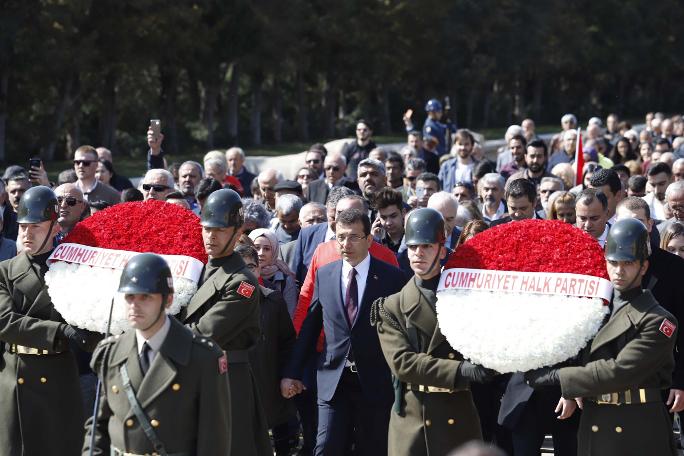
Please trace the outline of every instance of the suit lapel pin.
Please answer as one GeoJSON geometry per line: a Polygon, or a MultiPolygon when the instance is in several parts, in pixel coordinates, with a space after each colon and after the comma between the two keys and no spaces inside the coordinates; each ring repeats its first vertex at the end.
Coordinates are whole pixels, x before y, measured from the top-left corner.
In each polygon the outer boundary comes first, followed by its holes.
{"type": "Polygon", "coordinates": [[[373,277],[374,280],[378,280],[378,276],[374,274],[373,277]]]}

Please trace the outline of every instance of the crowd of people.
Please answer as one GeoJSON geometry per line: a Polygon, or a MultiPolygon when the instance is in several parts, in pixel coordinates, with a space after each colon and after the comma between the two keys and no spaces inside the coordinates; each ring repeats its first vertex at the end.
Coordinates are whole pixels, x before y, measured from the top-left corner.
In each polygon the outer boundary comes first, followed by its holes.
{"type": "MultiPolygon", "coordinates": [[[[8,165],[0,181],[1,223],[0,262],[0,389],[11,406],[0,406],[4,422],[0,443],[11,454],[72,454],[76,446],[66,437],[64,453],[31,438],[32,402],[21,397],[31,379],[17,374],[24,358],[57,358],[72,350],[78,362],[84,416],[92,415],[96,374],[105,378],[96,425],[76,439],[85,454],[161,454],[442,455],[474,439],[453,455],[537,455],[547,433],[553,436],[555,455],[579,454],[589,448],[616,448],[605,443],[621,438],[621,429],[595,439],[600,425],[580,426],[580,410],[555,407],[569,382],[584,382],[576,396],[591,397],[590,381],[575,371],[548,370],[516,380],[467,361],[441,336],[433,308],[440,267],[459,245],[489,228],[526,219],[561,220],[592,236],[603,247],[627,242],[636,252],[631,260],[606,258],[643,265],[630,284],[649,291],[675,329],[684,305],[684,290],[678,282],[684,275],[684,118],[647,113],[643,128],[634,128],[615,114],[591,118],[583,131],[583,169],[575,169],[579,122],[572,113],[562,116],[560,133],[541,138],[531,118],[507,129],[504,146],[494,153],[472,131],[457,128],[445,118],[440,101],[429,100],[424,128],[416,129],[409,111],[405,117],[407,144],[398,148],[377,146],[370,121],[358,120],[355,138],[340,148],[312,144],[295,175],[285,177],[279,169],[248,169],[245,151],[238,147],[208,152],[201,161],[174,162],[163,151],[163,133],[147,130],[147,170],[138,185],[116,172],[115,157],[107,148],[82,145],[73,152],[73,169],[61,171],[56,182],[49,181],[47,164],[32,161],[30,166],[8,165]],[[196,296],[178,317],[160,317],[172,290],[165,286],[139,287],[133,263],[125,269],[120,289],[131,306],[157,306],[134,314],[130,335],[101,341],[89,367],[95,336],[63,322],[43,292],[47,255],[82,219],[118,203],[151,199],[179,205],[200,216],[208,259],[196,296]],[[165,383],[175,392],[198,395],[195,402],[156,407],[155,402],[171,399],[145,391],[147,368],[154,377],[156,357],[172,360],[185,380],[165,383]],[[124,347],[150,342],[130,379],[146,397],[136,408],[125,385],[128,374],[107,367],[125,362],[124,347]],[[640,220],[648,239],[646,248],[615,233],[622,220],[640,220]],[[200,378],[205,356],[220,359],[217,375],[228,375],[229,391],[200,378]],[[19,260],[34,267],[33,292],[14,287],[19,260]],[[165,350],[164,339],[173,337],[187,345],[201,344],[191,355],[178,344],[165,350]],[[163,425],[174,418],[154,413],[177,413],[179,422],[163,425]],[[218,433],[229,436],[207,444],[218,433]],[[140,296],[154,297],[151,305],[140,296]]],[[[625,384],[622,390],[646,386],[659,389],[658,400],[672,413],[684,411],[684,360],[678,360],[679,334],[665,351],[658,385],[625,384]]],[[[167,278],[162,259],[148,258],[138,262],[152,271],[151,283],[167,278]]],[[[652,454],[630,440],[633,453],[605,452],[596,454],[652,454]]],[[[53,367],[42,364],[32,374],[43,381],[53,367]]],[[[672,424],[661,448],[670,448],[672,424]]]]}

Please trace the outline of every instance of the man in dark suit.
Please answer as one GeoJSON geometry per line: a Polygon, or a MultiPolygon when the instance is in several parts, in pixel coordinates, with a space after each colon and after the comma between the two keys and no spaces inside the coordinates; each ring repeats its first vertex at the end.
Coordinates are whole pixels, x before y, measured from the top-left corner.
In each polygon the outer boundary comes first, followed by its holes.
{"type": "Polygon", "coordinates": [[[323,326],[326,334],[325,345],[317,370],[318,396],[318,432],[315,454],[320,455],[344,455],[353,447],[358,455],[372,455],[387,454],[387,437],[390,411],[393,398],[391,376],[382,354],[377,333],[370,323],[370,309],[374,300],[398,292],[405,283],[404,276],[400,270],[371,257],[368,252],[373,240],[370,234],[370,220],[366,214],[356,209],[348,209],[337,215],[336,228],[338,246],[342,259],[326,265],[318,269],[313,300],[303,325],[281,384],[283,396],[290,397],[302,390],[303,386],[300,380],[307,360],[315,351],[316,342],[323,326]]]}
{"type": "Polygon", "coordinates": [[[330,193],[326,203],[327,223],[321,223],[301,230],[298,238],[296,242],[294,256],[292,262],[298,283],[303,283],[316,247],[320,244],[329,240],[333,239],[335,235],[330,226],[335,220],[335,209],[339,200],[355,193],[346,187],[336,187],[330,193]]]}

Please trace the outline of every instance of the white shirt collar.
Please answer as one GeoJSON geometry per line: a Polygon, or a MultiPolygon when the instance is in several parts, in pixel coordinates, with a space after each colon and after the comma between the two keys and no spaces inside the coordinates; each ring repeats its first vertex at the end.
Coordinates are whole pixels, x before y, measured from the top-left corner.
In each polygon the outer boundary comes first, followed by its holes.
{"type": "Polygon", "coordinates": [[[609,229],[609,225],[607,223],[604,229],[604,231],[600,237],[599,236],[598,241],[601,247],[604,248],[605,244],[609,229]]]}
{"type": "Polygon", "coordinates": [[[150,360],[154,359],[154,355],[159,351],[170,329],[170,320],[168,315],[164,315],[165,321],[163,325],[150,339],[146,340],[138,330],[136,330],[136,337],[138,352],[140,355],[144,343],[147,342],[151,349],[150,360]]]}
{"type": "MultiPolygon", "coordinates": [[[[367,254],[365,258],[358,264],[352,268],[356,269],[357,277],[357,281],[359,277],[366,278],[368,274],[370,263],[370,254],[367,254]]],[[[343,260],[342,269],[342,274],[345,279],[348,277],[352,267],[346,260],[343,260]]]]}
{"type": "Polygon", "coordinates": [[[335,239],[335,234],[332,230],[330,224],[328,224],[326,232],[325,239],[327,241],[334,239],[335,239]]]}

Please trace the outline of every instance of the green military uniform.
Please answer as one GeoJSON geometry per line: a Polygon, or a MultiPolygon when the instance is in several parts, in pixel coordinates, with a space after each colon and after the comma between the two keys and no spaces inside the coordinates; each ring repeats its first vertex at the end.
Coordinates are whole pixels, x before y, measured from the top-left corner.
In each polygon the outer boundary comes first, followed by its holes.
{"type": "MultiPolygon", "coordinates": [[[[120,369],[125,364],[136,397],[153,430],[169,455],[203,456],[207,455],[226,456],[230,447],[230,399],[226,376],[228,366],[222,350],[209,339],[194,334],[174,319],[169,318],[170,328],[157,354],[144,377],[140,365],[135,330],[130,330],[120,336],[112,336],[100,343],[93,356],[92,367],[100,376],[104,396],[100,403],[95,430],[94,455],[109,455],[112,447],[112,454],[117,455],[117,451],[135,454],[152,454],[155,450],[129,401],[120,369]]],[[[86,436],[82,454],[88,455],[90,449],[92,416],[86,424],[86,436]]]]}
{"type": "Polygon", "coordinates": [[[379,337],[383,352],[396,381],[402,382],[397,387],[394,410],[391,415],[389,427],[389,454],[395,456],[444,455],[459,445],[473,439],[482,439],[479,419],[470,391],[466,389],[456,391],[457,375],[462,356],[451,347],[439,329],[435,307],[436,299],[435,291],[439,275],[426,282],[414,276],[400,292],[374,304],[373,315],[378,327],[379,337]]]}
{"type": "Polygon", "coordinates": [[[661,399],[661,392],[670,386],[674,366],[673,349],[676,338],[677,320],[659,305],[648,290],[633,289],[621,295],[618,291],[612,303],[619,307],[598,333],[592,343],[581,354],[580,359],[583,365],[579,367],[568,367],[558,370],[563,396],[567,398],[584,397],[584,408],[580,421],[578,454],[607,456],[614,455],[676,455],[668,413],[661,399]]]}
{"type": "Polygon", "coordinates": [[[69,455],[78,454],[83,440],[83,410],[77,365],[67,341],[63,339],[61,328],[66,325],[51,302],[43,277],[49,252],[33,257],[22,252],[17,256],[0,264],[0,392],[0,453],[10,456],[19,455],[69,455]]]}
{"type": "Polygon", "coordinates": [[[194,331],[217,342],[227,353],[229,368],[229,380],[232,399],[231,406],[233,418],[231,424],[232,433],[231,454],[238,455],[271,455],[272,451],[268,437],[267,424],[259,399],[258,388],[251,370],[248,357],[248,350],[255,346],[260,336],[259,323],[259,285],[256,278],[247,268],[241,257],[234,253],[230,255],[210,260],[206,269],[203,283],[186,308],[182,310],[179,316],[180,321],[190,326],[194,331]]]}

